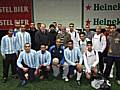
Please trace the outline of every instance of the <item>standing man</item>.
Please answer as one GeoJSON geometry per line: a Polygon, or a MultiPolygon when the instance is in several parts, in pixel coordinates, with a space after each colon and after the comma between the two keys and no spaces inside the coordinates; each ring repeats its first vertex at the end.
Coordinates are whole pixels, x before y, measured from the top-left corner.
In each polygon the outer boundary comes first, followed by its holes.
{"type": "Polygon", "coordinates": [[[66,48],[67,47],[67,43],[70,39],[71,41],[71,37],[69,33],[67,31],[66,33],[66,28],[67,27],[63,26],[62,25],[60,33],[57,34],[56,39],[61,39],[62,46],[63,44],[66,48]]]}
{"type": "Polygon", "coordinates": [[[16,39],[13,35],[14,30],[13,29],[9,29],[11,30],[8,30],[8,35],[3,36],[1,42],[1,53],[3,57],[3,78],[4,82],[3,80],[4,84],[7,80],[8,78],[9,67],[11,63],[12,75],[15,76],[16,72],[16,52],[17,54],[16,49],[16,39]]]}
{"type": "Polygon", "coordinates": [[[79,47],[79,43],[80,39],[78,32],[76,31],[74,27],[74,23],[70,23],[69,26],[70,31],[69,32],[71,36],[71,40],[73,40],[73,43],[74,47],[79,47]]]}
{"type": "Polygon", "coordinates": [[[84,31],[86,35],[86,38],[89,38],[91,41],[93,37],[95,33],[95,32],[90,30],[90,25],[86,25],[85,27],[85,31],[84,31]]]}
{"type": "Polygon", "coordinates": [[[17,44],[17,48],[18,52],[20,52],[24,50],[24,47],[25,43],[30,43],[31,45],[31,38],[29,33],[25,31],[27,30],[26,29],[25,25],[21,25],[21,31],[20,31],[16,34],[17,44]]]}
{"type": "Polygon", "coordinates": [[[96,26],[96,35],[95,33],[93,38],[92,39],[93,47],[97,52],[98,50],[99,58],[99,73],[102,74],[103,74],[104,66],[104,60],[103,59],[104,51],[106,47],[106,39],[105,35],[101,33],[101,26],[96,26]]]}
{"type": "Polygon", "coordinates": [[[77,79],[77,84],[80,85],[80,80],[82,73],[82,64],[83,58],[82,60],[82,55],[79,48],[77,47],[73,47],[73,40],[69,40],[71,41],[68,41],[68,46],[64,51],[64,55],[65,59],[69,66],[68,69],[69,67],[69,75],[68,73],[69,78],[72,78],[74,74],[74,70],[78,71],[77,72],[77,77],[76,81],[77,79]]]}
{"type": "Polygon", "coordinates": [[[20,31],[20,22],[16,21],[18,22],[15,22],[14,31],[14,33],[13,33],[16,38],[16,33],[20,31]]]}
{"type": "MultiPolygon", "coordinates": [[[[46,43],[44,44],[49,45],[49,34],[47,29],[46,31],[46,25],[43,23],[41,23],[40,26],[40,30],[38,30],[35,34],[35,38],[36,50],[40,50],[39,49],[42,43],[46,43]]],[[[48,46],[47,47],[48,49],[48,46]]]]}
{"type": "Polygon", "coordinates": [[[27,80],[31,80],[31,81],[35,79],[34,73],[36,69],[36,51],[32,49],[31,50],[31,46],[30,43],[25,43],[24,45],[24,49],[26,49],[22,51],[19,56],[17,62],[18,70],[18,74],[21,81],[20,84],[22,86],[26,85],[27,81],[27,80]],[[27,76],[24,75],[28,74],[27,75],[27,76]]]}
{"type": "Polygon", "coordinates": [[[108,79],[112,66],[115,61],[116,73],[116,79],[118,84],[120,85],[120,34],[117,30],[116,32],[117,29],[115,24],[111,24],[113,25],[110,25],[110,33],[108,37],[109,42],[108,57],[107,65],[104,73],[104,76],[108,79]]]}
{"type": "Polygon", "coordinates": [[[52,24],[50,24],[49,29],[49,38],[50,42],[49,47],[51,47],[52,45],[56,45],[55,44],[57,33],[55,30],[55,26],[52,24]]]}
{"type": "Polygon", "coordinates": [[[27,30],[31,37],[31,49],[34,49],[35,51],[35,34],[37,31],[37,29],[35,27],[35,23],[30,23],[30,28],[31,29],[27,30]]]}

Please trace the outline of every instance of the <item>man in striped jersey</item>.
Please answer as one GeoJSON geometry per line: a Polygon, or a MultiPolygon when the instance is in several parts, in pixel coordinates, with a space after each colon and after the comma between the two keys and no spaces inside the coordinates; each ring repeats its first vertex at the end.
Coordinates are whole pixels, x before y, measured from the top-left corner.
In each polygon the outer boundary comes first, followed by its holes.
{"type": "Polygon", "coordinates": [[[21,26],[20,30],[21,29],[17,34],[16,32],[17,45],[17,50],[20,52],[24,50],[24,44],[26,43],[30,43],[31,45],[31,38],[29,33],[25,31],[26,29],[25,25],[21,25],[21,26]]]}
{"type": "Polygon", "coordinates": [[[80,80],[82,73],[82,59],[83,61],[82,56],[80,49],[77,47],[73,47],[73,40],[69,40],[71,41],[68,41],[68,46],[64,51],[64,56],[66,61],[69,65],[69,74],[68,74],[70,79],[71,78],[72,78],[74,74],[75,69],[77,72],[77,77],[76,81],[77,79],[77,84],[80,85],[80,80]]]}
{"type": "Polygon", "coordinates": [[[31,81],[33,81],[35,77],[34,74],[34,73],[36,69],[36,51],[32,49],[31,50],[31,46],[30,43],[25,43],[24,48],[26,49],[22,51],[19,56],[17,62],[18,70],[18,74],[20,78],[21,82],[20,85],[23,86],[26,84],[27,79],[31,81]],[[26,76],[24,75],[29,74],[26,76]]]}
{"type": "Polygon", "coordinates": [[[40,75],[40,80],[44,80],[43,79],[48,77],[50,69],[51,57],[50,51],[49,53],[46,49],[46,45],[42,43],[40,47],[40,48],[39,52],[38,50],[36,56],[37,60],[36,58],[37,64],[37,68],[36,66],[37,69],[35,73],[35,75],[41,74],[40,75]],[[39,73],[37,72],[40,71],[39,73]]]}
{"type": "Polygon", "coordinates": [[[12,73],[13,77],[16,73],[16,39],[13,35],[13,31],[11,28],[8,32],[8,35],[3,36],[1,42],[1,53],[3,57],[3,82],[5,83],[7,81],[9,68],[10,64],[11,64],[12,73]]]}

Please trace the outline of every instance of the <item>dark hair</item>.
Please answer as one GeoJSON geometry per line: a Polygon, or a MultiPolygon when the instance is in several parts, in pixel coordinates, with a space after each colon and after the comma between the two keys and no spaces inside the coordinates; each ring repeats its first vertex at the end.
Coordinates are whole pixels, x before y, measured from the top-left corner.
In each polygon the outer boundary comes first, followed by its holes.
{"type": "Polygon", "coordinates": [[[74,26],[74,23],[70,23],[69,26],[72,25],[74,26]]]}
{"type": "Polygon", "coordinates": [[[30,46],[32,45],[28,42],[23,45],[25,46],[27,44],[31,45],[30,46]]]}
{"type": "Polygon", "coordinates": [[[92,41],[87,41],[87,45],[90,44],[92,45],[92,41]]]}
{"type": "Polygon", "coordinates": [[[114,24],[110,24],[110,26],[114,26],[116,29],[116,25],[114,24]]]}
{"type": "Polygon", "coordinates": [[[73,40],[69,40],[69,41],[66,42],[68,43],[70,42],[73,43],[73,40]]]}
{"type": "Polygon", "coordinates": [[[85,32],[80,32],[79,35],[83,34],[85,36],[86,35],[85,32]]]}
{"type": "Polygon", "coordinates": [[[54,28],[56,27],[52,24],[51,25],[50,23],[49,28],[53,27],[54,28]]]}
{"type": "Polygon", "coordinates": [[[44,46],[48,45],[45,43],[41,43],[40,47],[41,46],[44,45],[44,46]]]}

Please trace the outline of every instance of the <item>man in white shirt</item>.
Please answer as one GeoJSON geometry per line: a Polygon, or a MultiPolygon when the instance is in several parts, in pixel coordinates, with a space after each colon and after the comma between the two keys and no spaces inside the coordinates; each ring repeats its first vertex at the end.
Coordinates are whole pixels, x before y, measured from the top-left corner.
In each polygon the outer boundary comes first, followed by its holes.
{"type": "Polygon", "coordinates": [[[73,39],[73,46],[75,47],[79,47],[79,42],[80,38],[79,37],[79,33],[75,30],[74,25],[74,23],[70,23],[69,25],[69,29],[70,29],[69,33],[71,36],[72,41],[73,39]]]}
{"type": "Polygon", "coordinates": [[[96,33],[92,39],[93,47],[97,52],[98,50],[99,58],[99,71],[102,75],[103,74],[104,64],[103,57],[103,53],[106,47],[106,39],[105,35],[101,33],[101,26],[96,26],[96,33]]]}
{"type": "Polygon", "coordinates": [[[92,43],[93,42],[89,41],[87,43],[87,49],[85,53],[84,51],[84,63],[86,71],[85,70],[86,76],[86,78],[89,80],[91,76],[91,72],[93,75],[94,76],[96,76],[97,72],[97,64],[99,63],[99,59],[98,52],[93,49],[92,47],[92,43]]]}

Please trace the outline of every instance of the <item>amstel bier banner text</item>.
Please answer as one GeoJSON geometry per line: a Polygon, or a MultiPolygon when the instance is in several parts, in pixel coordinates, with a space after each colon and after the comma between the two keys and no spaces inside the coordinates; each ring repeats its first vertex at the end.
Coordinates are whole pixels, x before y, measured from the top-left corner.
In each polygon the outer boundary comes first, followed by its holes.
{"type": "Polygon", "coordinates": [[[21,24],[25,23],[23,24],[29,25],[29,24],[32,20],[32,0],[0,0],[0,30],[7,30],[14,27],[15,22],[20,22],[21,24]]]}

